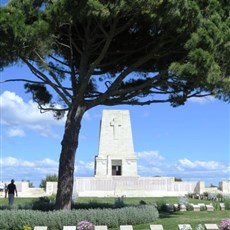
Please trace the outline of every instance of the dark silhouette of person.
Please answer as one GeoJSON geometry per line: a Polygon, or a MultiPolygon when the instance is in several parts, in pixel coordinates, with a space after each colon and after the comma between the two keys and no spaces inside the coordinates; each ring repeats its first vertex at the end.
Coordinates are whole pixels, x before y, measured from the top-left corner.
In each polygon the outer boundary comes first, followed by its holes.
{"type": "Polygon", "coordinates": [[[14,197],[16,193],[16,196],[18,196],[17,191],[16,185],[14,184],[14,180],[12,179],[10,184],[8,184],[7,189],[6,197],[8,193],[8,200],[9,206],[12,206],[14,202],[14,197]]]}

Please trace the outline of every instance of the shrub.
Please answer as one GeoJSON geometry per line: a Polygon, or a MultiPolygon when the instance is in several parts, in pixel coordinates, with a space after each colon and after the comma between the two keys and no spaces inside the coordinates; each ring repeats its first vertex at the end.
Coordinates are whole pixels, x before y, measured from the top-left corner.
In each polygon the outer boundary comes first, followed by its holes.
{"type": "Polygon", "coordinates": [[[213,201],[212,204],[214,208],[214,210],[220,210],[220,203],[217,201],[213,201]]]}
{"type": "Polygon", "coordinates": [[[203,206],[200,206],[200,211],[206,211],[207,209],[205,205],[201,205],[203,206]]]}
{"type": "Polygon", "coordinates": [[[51,201],[50,197],[40,197],[39,199],[33,202],[32,209],[35,210],[50,211],[54,210],[54,202],[51,201]]]}
{"type": "Polygon", "coordinates": [[[158,200],[156,203],[157,210],[160,212],[161,211],[166,211],[166,202],[163,200],[158,200]]]}
{"type": "Polygon", "coordinates": [[[186,207],[187,211],[193,211],[194,209],[192,205],[191,204],[187,204],[186,207]]]}
{"type": "Polygon", "coordinates": [[[140,200],[139,203],[141,205],[146,205],[146,202],[144,200],[140,200]]]}
{"type": "Polygon", "coordinates": [[[217,194],[217,198],[219,201],[223,201],[223,194],[219,193],[217,194]]]}
{"type": "Polygon", "coordinates": [[[110,208],[114,208],[114,204],[104,203],[99,203],[96,201],[91,201],[88,203],[76,203],[72,204],[72,209],[101,209],[110,208]]]}
{"type": "Polygon", "coordinates": [[[174,206],[171,204],[166,204],[164,208],[165,211],[168,212],[172,212],[170,213],[174,212],[174,206]]]}
{"type": "Polygon", "coordinates": [[[187,206],[187,205],[189,202],[187,197],[185,196],[181,196],[179,199],[178,203],[179,205],[183,205],[187,206]]]}
{"type": "Polygon", "coordinates": [[[115,199],[114,206],[116,208],[120,208],[125,206],[123,197],[119,197],[115,199]]]}
{"type": "Polygon", "coordinates": [[[225,210],[230,210],[230,198],[226,199],[224,201],[225,206],[225,210]]]}
{"type": "Polygon", "coordinates": [[[47,189],[46,188],[46,183],[47,181],[52,182],[57,182],[58,180],[58,176],[56,174],[50,175],[52,174],[48,174],[44,180],[43,178],[39,186],[41,188],[47,189]]]}
{"type": "Polygon", "coordinates": [[[204,192],[203,195],[203,196],[208,197],[208,192],[204,192]]]}
{"type": "Polygon", "coordinates": [[[76,210],[72,210],[50,211],[46,212],[30,210],[0,210],[0,229],[9,230],[22,230],[25,225],[33,227],[36,226],[48,226],[48,230],[62,230],[63,226],[68,225],[72,225],[76,226],[80,221],[86,220],[96,225],[106,225],[110,228],[116,228],[120,225],[124,224],[128,224],[132,225],[148,223],[153,222],[158,218],[159,214],[156,208],[152,205],[143,205],[135,207],[128,207],[117,209],[102,209],[76,210]]]}

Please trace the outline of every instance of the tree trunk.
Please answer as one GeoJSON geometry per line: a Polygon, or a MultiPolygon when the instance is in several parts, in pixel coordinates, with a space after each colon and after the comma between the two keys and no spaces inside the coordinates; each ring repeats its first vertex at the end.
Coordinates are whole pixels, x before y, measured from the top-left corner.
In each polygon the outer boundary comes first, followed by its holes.
{"type": "Polygon", "coordinates": [[[78,145],[78,138],[80,131],[81,125],[81,121],[85,111],[85,109],[79,106],[73,109],[73,107],[69,110],[65,126],[65,129],[62,142],[61,141],[62,148],[59,161],[58,184],[55,208],[58,209],[71,209],[71,203],[73,190],[74,176],[74,170],[75,156],[78,145]]]}

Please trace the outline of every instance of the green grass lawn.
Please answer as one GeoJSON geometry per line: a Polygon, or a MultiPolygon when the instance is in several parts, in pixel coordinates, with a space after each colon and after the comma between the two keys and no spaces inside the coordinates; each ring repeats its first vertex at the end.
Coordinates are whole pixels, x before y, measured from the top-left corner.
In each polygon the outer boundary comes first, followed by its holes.
{"type": "MultiPolygon", "coordinates": [[[[14,205],[25,204],[32,203],[33,201],[37,199],[38,198],[23,198],[15,197],[14,201],[14,205]]],[[[1,197],[0,200],[0,206],[7,206],[8,204],[8,198],[1,197]]]]}
{"type": "MultiPolygon", "coordinates": [[[[178,197],[141,197],[133,198],[129,197],[124,197],[123,200],[125,204],[139,204],[141,200],[142,201],[146,202],[146,204],[154,204],[158,202],[167,203],[171,204],[178,203],[179,200],[178,197]]],[[[112,197],[94,198],[93,196],[92,198],[86,197],[78,197],[76,201],[78,203],[87,203],[91,202],[100,203],[105,203],[114,204],[116,198],[112,197]]],[[[38,198],[27,198],[15,197],[14,204],[21,204],[30,203],[36,200],[38,200],[38,198]]],[[[189,202],[192,203],[196,204],[197,203],[209,203],[211,202],[207,200],[189,199],[189,202]]],[[[8,204],[8,199],[4,198],[5,197],[0,197],[0,205],[4,206],[8,204]]]]}
{"type": "MultiPolygon", "coordinates": [[[[230,210],[226,210],[224,211],[201,211],[197,212],[191,211],[182,212],[166,213],[161,213],[158,219],[154,223],[150,223],[139,225],[133,226],[134,230],[149,230],[150,224],[162,224],[165,230],[176,230],[178,224],[190,224],[194,230],[198,224],[212,223],[219,224],[222,218],[230,218],[230,210]]],[[[179,200],[178,197],[164,197],[148,198],[144,197],[142,198],[124,198],[123,200],[125,204],[138,204],[143,201],[147,204],[163,203],[167,203],[171,204],[178,203],[179,200]]],[[[77,198],[77,203],[90,203],[88,202],[97,203],[105,203],[114,204],[116,198],[77,198]]],[[[27,204],[35,201],[38,198],[18,198],[16,197],[14,202],[15,206],[20,205],[27,204]]],[[[189,202],[194,204],[199,203],[211,203],[211,201],[194,199],[189,199],[189,202]]],[[[0,206],[7,206],[8,200],[1,197],[0,200],[0,206]]],[[[112,230],[118,230],[117,228],[112,230]]]]}
{"type": "MultiPolygon", "coordinates": [[[[139,204],[140,201],[143,201],[147,203],[145,204],[154,204],[158,202],[173,204],[174,204],[178,203],[179,199],[178,197],[134,197],[124,197],[123,200],[125,204],[139,204]]],[[[113,204],[115,200],[115,198],[114,197],[96,198],[81,197],[77,198],[77,203],[84,203],[93,202],[104,203],[108,203],[113,204]]],[[[189,203],[197,204],[198,203],[204,203],[208,204],[211,202],[207,200],[203,200],[188,198],[189,203]]]]}
{"type": "MultiPolygon", "coordinates": [[[[192,228],[195,230],[197,225],[199,224],[212,223],[219,225],[221,219],[226,218],[230,218],[230,213],[229,209],[228,211],[224,210],[226,211],[216,211],[210,212],[204,211],[196,212],[192,211],[180,212],[176,212],[171,214],[167,213],[161,213],[159,219],[153,223],[132,226],[134,230],[149,230],[150,228],[150,224],[162,224],[164,228],[164,230],[176,230],[179,223],[180,224],[191,224],[192,228]]],[[[118,230],[118,228],[116,228],[112,230],[118,230]]]]}

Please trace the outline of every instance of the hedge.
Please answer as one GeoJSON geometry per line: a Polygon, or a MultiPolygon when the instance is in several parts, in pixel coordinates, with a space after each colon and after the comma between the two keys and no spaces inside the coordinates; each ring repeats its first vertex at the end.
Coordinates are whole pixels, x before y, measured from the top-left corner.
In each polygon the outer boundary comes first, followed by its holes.
{"type": "Polygon", "coordinates": [[[141,206],[118,208],[120,209],[91,209],[87,210],[83,209],[74,210],[70,210],[52,211],[46,212],[30,210],[0,210],[0,229],[9,230],[22,230],[25,225],[33,227],[36,226],[48,226],[48,230],[62,230],[63,226],[68,225],[73,226],[77,225],[80,221],[85,220],[89,221],[96,225],[106,225],[110,228],[116,228],[120,225],[124,225],[128,224],[132,225],[148,223],[155,221],[159,216],[157,209],[152,205],[139,205],[141,206]]]}

